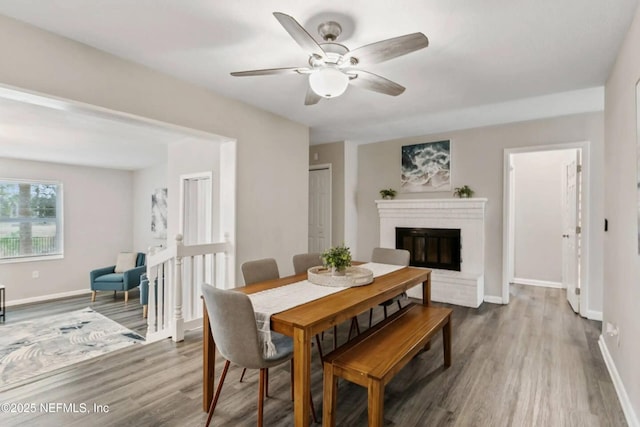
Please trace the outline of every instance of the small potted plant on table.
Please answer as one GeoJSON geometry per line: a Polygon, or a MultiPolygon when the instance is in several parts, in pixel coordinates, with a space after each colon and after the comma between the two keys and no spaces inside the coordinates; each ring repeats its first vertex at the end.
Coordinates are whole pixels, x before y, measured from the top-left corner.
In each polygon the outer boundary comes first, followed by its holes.
{"type": "Polygon", "coordinates": [[[322,253],[322,260],[325,267],[331,269],[332,275],[339,276],[344,275],[347,267],[351,266],[351,256],[349,248],[344,245],[333,247],[322,253]]]}

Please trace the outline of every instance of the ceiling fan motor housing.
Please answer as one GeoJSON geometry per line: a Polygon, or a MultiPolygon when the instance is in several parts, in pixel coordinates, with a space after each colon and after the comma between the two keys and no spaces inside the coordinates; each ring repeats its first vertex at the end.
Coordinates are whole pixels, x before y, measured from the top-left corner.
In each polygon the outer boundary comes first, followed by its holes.
{"type": "Polygon", "coordinates": [[[328,42],[332,42],[336,40],[341,33],[342,32],[342,28],[338,22],[332,21],[322,22],[318,27],[318,32],[322,39],[328,42]]]}

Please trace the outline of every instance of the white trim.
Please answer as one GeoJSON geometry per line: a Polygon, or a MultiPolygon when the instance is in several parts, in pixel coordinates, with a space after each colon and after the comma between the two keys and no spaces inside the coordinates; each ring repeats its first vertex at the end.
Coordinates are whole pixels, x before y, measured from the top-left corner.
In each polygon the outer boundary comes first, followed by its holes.
{"type": "Polygon", "coordinates": [[[637,415],[635,413],[632,405],[621,378],[617,370],[616,366],[605,342],[604,337],[600,335],[598,342],[605,364],[607,367],[624,413],[629,427],[640,427],[640,422],[637,415]]]}
{"type": "Polygon", "coordinates": [[[603,321],[603,314],[601,311],[589,310],[586,313],[586,315],[587,319],[599,321],[603,321]]]}
{"type": "MultiPolygon", "coordinates": [[[[16,300],[7,300],[6,305],[7,307],[32,303],[45,301],[58,299],[68,297],[86,294],[90,294],[91,290],[89,289],[81,289],[83,290],[78,290],[60,293],[46,295],[35,297],[16,300]]],[[[7,296],[5,293],[5,298],[7,296]]]]}
{"type": "Polygon", "coordinates": [[[147,117],[107,108],[71,99],[64,98],[15,86],[0,83],[0,97],[12,100],[50,108],[61,111],[81,113],[91,115],[103,119],[113,120],[116,119],[126,123],[137,123],[139,122],[195,137],[210,139],[217,142],[224,142],[230,139],[213,133],[153,119],[147,117]]]}
{"type": "Polygon", "coordinates": [[[22,263],[29,262],[35,262],[50,261],[55,260],[64,259],[64,254],[60,253],[60,254],[45,255],[31,256],[23,256],[11,258],[6,258],[0,259],[0,264],[22,263]]]}
{"type": "Polygon", "coordinates": [[[512,189],[510,163],[511,155],[523,153],[575,149],[581,149],[582,171],[582,197],[581,201],[582,217],[581,247],[582,251],[580,262],[580,285],[581,289],[580,300],[580,315],[587,318],[590,275],[590,255],[589,251],[590,239],[590,206],[591,178],[590,174],[591,162],[589,141],[574,142],[505,149],[503,164],[503,255],[502,278],[502,299],[508,304],[510,297],[509,293],[510,275],[510,266],[513,262],[513,243],[510,238],[513,220],[513,210],[511,205],[512,197],[512,189]]]}
{"type": "Polygon", "coordinates": [[[559,282],[539,280],[535,279],[530,279],[513,277],[512,283],[526,285],[543,287],[552,288],[563,288],[563,284],[559,282]]]}
{"type": "Polygon", "coordinates": [[[494,296],[486,295],[484,297],[484,302],[495,304],[504,304],[502,297],[498,296],[494,296]]]}

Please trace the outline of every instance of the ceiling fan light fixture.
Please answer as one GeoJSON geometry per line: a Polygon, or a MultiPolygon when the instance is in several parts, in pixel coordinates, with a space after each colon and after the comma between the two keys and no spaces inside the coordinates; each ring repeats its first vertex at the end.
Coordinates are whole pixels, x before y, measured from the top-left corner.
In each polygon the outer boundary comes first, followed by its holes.
{"type": "Polygon", "coordinates": [[[349,83],[349,78],[347,75],[335,68],[324,68],[309,74],[309,83],[312,90],[318,95],[325,98],[333,98],[342,95],[346,90],[349,83]]]}

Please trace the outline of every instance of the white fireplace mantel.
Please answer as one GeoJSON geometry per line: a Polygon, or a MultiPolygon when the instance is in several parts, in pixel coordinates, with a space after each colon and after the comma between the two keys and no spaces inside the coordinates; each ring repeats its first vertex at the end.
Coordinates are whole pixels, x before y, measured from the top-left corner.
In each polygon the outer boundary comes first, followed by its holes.
{"type": "MultiPolygon", "coordinates": [[[[461,272],[432,269],[432,300],[473,307],[478,307],[484,299],[484,282],[485,206],[488,200],[484,198],[463,198],[461,199],[410,199],[376,200],[380,219],[380,247],[396,248],[396,227],[419,228],[452,228],[461,230],[461,272]]],[[[414,295],[419,298],[420,293],[414,289],[414,295]]]]}

